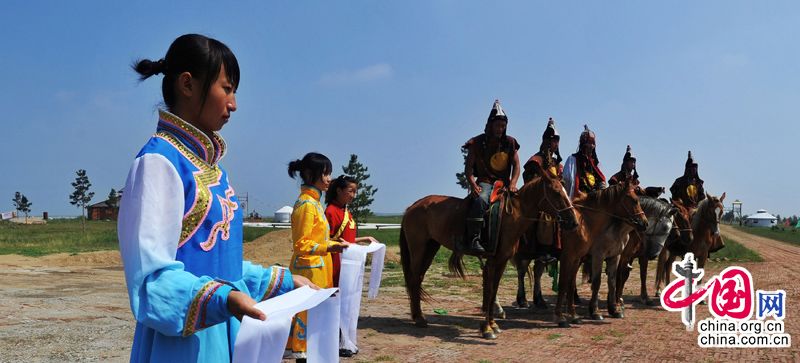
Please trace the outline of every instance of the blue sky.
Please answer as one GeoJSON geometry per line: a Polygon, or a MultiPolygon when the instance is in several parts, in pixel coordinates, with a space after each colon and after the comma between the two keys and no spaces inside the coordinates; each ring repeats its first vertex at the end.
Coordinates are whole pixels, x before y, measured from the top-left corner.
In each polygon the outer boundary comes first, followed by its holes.
{"type": "Polygon", "coordinates": [[[239,108],[222,132],[230,147],[223,163],[238,194],[249,193],[252,208],[267,214],[295,200],[299,183],[287,177],[286,164],[312,150],[329,155],[337,169],[354,153],[370,168],[370,183],[379,189],[372,209],[379,212],[400,212],[417,199],[428,194],[465,195],[456,183],[455,173],[463,169],[459,147],[470,137],[481,132],[493,100],[500,98],[509,116],[509,134],[519,139],[523,161],[536,151],[548,117],[554,117],[561,136],[562,156],[574,152],[584,122],[597,133],[599,157],[607,176],[618,171],[627,144],[632,145],[643,184],[669,187],[682,172],[687,150],[692,150],[708,192],[743,201],[744,214],[763,208],[783,216],[800,213],[800,169],[796,165],[800,89],[799,4],[791,1],[560,2],[544,1],[368,1],[236,2],[222,6],[217,2],[60,2],[6,1],[0,12],[0,72],[4,177],[0,181],[0,211],[11,210],[14,191],[22,191],[33,203],[33,214],[76,215],[80,212],[67,202],[76,169],[87,169],[98,202],[112,189],[122,187],[133,157],[154,131],[160,97],[160,78],[138,83],[129,66],[136,57],[161,58],[174,38],[185,33],[201,33],[223,41],[236,53],[243,74],[237,97],[239,108]]]}

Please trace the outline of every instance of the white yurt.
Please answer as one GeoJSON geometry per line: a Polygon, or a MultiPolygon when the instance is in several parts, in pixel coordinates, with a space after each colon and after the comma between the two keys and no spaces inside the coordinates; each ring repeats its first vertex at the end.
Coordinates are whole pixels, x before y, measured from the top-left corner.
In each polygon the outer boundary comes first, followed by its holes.
{"type": "Polygon", "coordinates": [[[777,218],[769,213],[763,209],[759,209],[761,210],[757,210],[756,214],[747,217],[745,221],[745,226],[762,227],[769,227],[777,225],[777,218]]]}
{"type": "Polygon", "coordinates": [[[283,223],[289,223],[291,220],[291,215],[293,211],[293,207],[285,206],[274,212],[274,222],[283,223]]]}

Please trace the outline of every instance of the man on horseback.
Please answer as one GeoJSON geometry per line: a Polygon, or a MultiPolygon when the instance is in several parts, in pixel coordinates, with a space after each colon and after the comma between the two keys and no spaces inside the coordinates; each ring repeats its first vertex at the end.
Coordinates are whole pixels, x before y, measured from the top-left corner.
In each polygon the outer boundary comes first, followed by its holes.
{"type": "Polygon", "coordinates": [[[699,202],[706,198],[706,194],[703,185],[704,181],[698,177],[698,164],[693,160],[691,152],[689,150],[687,160],[685,164],[685,168],[684,175],[676,179],[670,189],[672,195],[672,199],[680,201],[684,207],[692,209],[696,208],[699,202]]]}
{"type": "Polygon", "coordinates": [[[514,138],[506,134],[508,119],[500,104],[499,100],[495,100],[494,104],[486,123],[484,133],[468,140],[463,147],[468,150],[467,158],[465,164],[465,174],[471,190],[471,202],[467,217],[466,230],[463,245],[465,252],[480,254],[486,252],[481,245],[481,233],[484,223],[484,215],[489,203],[490,196],[495,188],[507,187],[510,192],[517,192],[516,184],[520,175],[518,153],[519,145],[514,138]]]}
{"type": "MultiPolygon", "coordinates": [[[[553,118],[549,118],[547,126],[542,136],[542,141],[538,152],[529,159],[524,166],[523,179],[525,184],[541,174],[541,172],[548,172],[553,177],[562,180],[563,168],[561,163],[562,159],[559,149],[560,136],[556,130],[553,118]]],[[[550,255],[553,249],[560,249],[560,244],[556,243],[558,238],[558,228],[555,217],[543,212],[539,216],[540,222],[532,226],[524,236],[523,240],[528,248],[536,251],[534,255],[543,262],[551,262],[556,259],[550,255]],[[548,241],[543,241],[537,236],[542,236],[548,241]]]]}
{"type": "Polygon", "coordinates": [[[594,191],[600,190],[606,187],[605,177],[599,167],[599,162],[596,151],[596,140],[595,133],[590,130],[588,126],[584,125],[584,131],[580,134],[578,151],[570,156],[565,163],[563,174],[564,183],[568,194],[571,199],[577,197],[579,191],[583,193],[590,193],[594,191]]]}

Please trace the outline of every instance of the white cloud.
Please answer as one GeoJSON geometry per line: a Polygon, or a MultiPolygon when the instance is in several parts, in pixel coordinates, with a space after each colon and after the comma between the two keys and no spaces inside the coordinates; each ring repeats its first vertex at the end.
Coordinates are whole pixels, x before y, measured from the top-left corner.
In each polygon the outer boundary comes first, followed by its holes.
{"type": "Polygon", "coordinates": [[[391,78],[393,75],[393,69],[391,65],[385,63],[381,63],[354,70],[340,71],[323,75],[320,80],[319,83],[323,85],[338,85],[371,82],[391,78]]]}

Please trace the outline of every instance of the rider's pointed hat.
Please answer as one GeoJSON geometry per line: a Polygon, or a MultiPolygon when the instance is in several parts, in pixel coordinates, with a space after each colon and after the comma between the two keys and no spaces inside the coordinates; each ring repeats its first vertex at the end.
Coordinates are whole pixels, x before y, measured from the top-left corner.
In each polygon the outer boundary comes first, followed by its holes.
{"type": "Polygon", "coordinates": [[[500,119],[508,121],[508,119],[506,114],[500,104],[500,101],[496,99],[494,102],[493,106],[488,118],[487,123],[489,123],[495,120],[500,119]]]}
{"type": "Polygon", "coordinates": [[[636,161],[636,157],[633,155],[631,146],[629,145],[627,145],[626,153],[625,154],[623,158],[623,163],[629,161],[627,160],[631,160],[636,161]]]}
{"type": "Polygon", "coordinates": [[[688,156],[685,165],[685,167],[695,166],[695,168],[698,164],[693,159],[691,151],[688,151],[688,156]]]}
{"type": "Polygon", "coordinates": [[[581,145],[582,145],[590,139],[595,139],[595,133],[589,129],[587,125],[584,125],[584,131],[580,134],[579,143],[581,145]]]}
{"type": "Polygon", "coordinates": [[[560,140],[560,136],[557,131],[555,127],[555,123],[552,117],[550,117],[546,128],[542,136],[542,140],[545,141],[553,139],[556,140],[560,140]]]}

